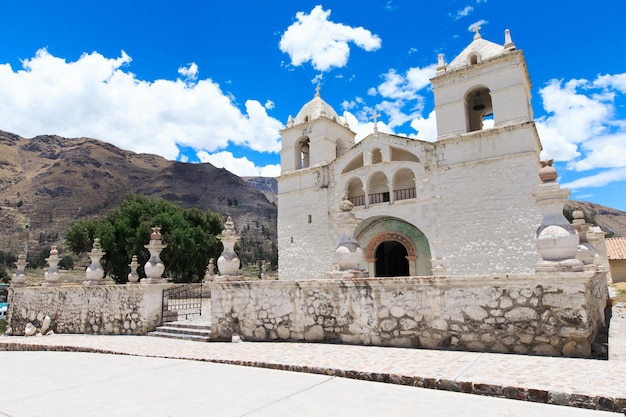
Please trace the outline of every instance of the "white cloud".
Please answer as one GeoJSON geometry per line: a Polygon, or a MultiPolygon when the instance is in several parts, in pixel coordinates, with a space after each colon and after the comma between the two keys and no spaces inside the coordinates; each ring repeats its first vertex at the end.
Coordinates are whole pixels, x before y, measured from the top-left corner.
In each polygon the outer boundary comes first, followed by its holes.
{"type": "Polygon", "coordinates": [[[270,110],[275,108],[275,103],[271,100],[267,100],[264,106],[267,110],[270,110]]]}
{"type": "Polygon", "coordinates": [[[626,72],[621,74],[611,75],[602,75],[597,77],[593,84],[597,87],[608,89],[615,89],[622,93],[626,93],[626,72]]]}
{"type": "Polygon", "coordinates": [[[626,123],[618,118],[615,102],[626,90],[626,73],[613,75],[600,75],[592,82],[582,79],[576,79],[565,82],[561,80],[551,80],[540,92],[544,108],[549,114],[537,120],[537,126],[543,146],[542,158],[551,159],[566,163],[566,169],[581,172],[596,170],[592,175],[584,176],[563,185],[572,189],[603,186],[609,183],[626,179],[626,123]]]}
{"type": "Polygon", "coordinates": [[[436,114],[434,110],[428,115],[427,119],[420,116],[412,120],[410,126],[419,133],[409,136],[417,139],[432,142],[436,141],[437,135],[436,114]]]}
{"type": "Polygon", "coordinates": [[[486,20],[482,19],[473,23],[468,26],[468,31],[474,32],[477,27],[481,27],[484,25],[490,23],[486,20]]]}
{"type": "Polygon", "coordinates": [[[280,175],[280,164],[270,165],[259,167],[255,166],[254,162],[250,161],[247,157],[236,158],[231,152],[223,151],[211,154],[205,151],[201,151],[196,154],[202,163],[209,163],[219,168],[224,168],[236,175],[241,176],[254,176],[275,177],[280,175]]]}
{"type": "Polygon", "coordinates": [[[236,106],[232,97],[223,92],[218,84],[209,79],[188,82],[198,74],[197,65],[193,63],[178,70],[185,79],[170,80],[142,81],[126,69],[132,59],[123,51],[120,58],[107,58],[96,52],[85,54],[74,62],[55,57],[42,48],[34,57],[23,61],[23,69],[14,71],[9,64],[0,65],[0,123],[2,129],[27,137],[43,134],[56,134],[67,137],[94,137],[131,151],[157,154],[175,160],[179,153],[178,145],[211,152],[227,147],[230,143],[248,147],[259,152],[278,152],[280,148],[280,135],[281,123],[267,114],[266,108],[254,99],[245,101],[245,114],[236,106]]]}
{"type": "Polygon", "coordinates": [[[454,20],[458,20],[469,15],[474,11],[474,7],[472,6],[467,6],[462,9],[459,10],[454,17],[454,20]]]}
{"type": "Polygon", "coordinates": [[[178,73],[182,75],[186,80],[190,81],[194,81],[197,79],[198,71],[198,67],[196,63],[191,63],[186,67],[182,67],[178,69],[178,73]]]}
{"type": "Polygon", "coordinates": [[[324,10],[321,5],[316,5],[309,14],[302,12],[296,13],[296,22],[289,26],[282,36],[279,45],[281,51],[289,55],[293,66],[299,66],[310,61],[314,69],[324,72],[328,71],[334,67],[339,68],[344,67],[347,63],[350,51],[350,42],[367,51],[373,51],[381,48],[381,38],[362,27],[351,27],[340,23],[336,23],[328,20],[331,10],[324,10]]]}
{"type": "Polygon", "coordinates": [[[597,174],[580,178],[570,182],[562,184],[562,187],[574,190],[582,188],[602,187],[614,182],[626,181],[626,168],[622,168],[618,169],[614,169],[603,171],[597,174]]]}

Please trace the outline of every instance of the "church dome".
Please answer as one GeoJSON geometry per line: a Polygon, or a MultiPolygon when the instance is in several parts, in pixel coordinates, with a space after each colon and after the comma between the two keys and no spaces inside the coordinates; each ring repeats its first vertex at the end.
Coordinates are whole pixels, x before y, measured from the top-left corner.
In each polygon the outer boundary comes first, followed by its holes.
{"type": "Polygon", "coordinates": [[[321,97],[319,91],[320,89],[318,85],[314,98],[303,106],[296,116],[293,122],[296,125],[309,122],[321,118],[327,118],[339,123],[339,117],[335,110],[326,102],[321,97]]]}

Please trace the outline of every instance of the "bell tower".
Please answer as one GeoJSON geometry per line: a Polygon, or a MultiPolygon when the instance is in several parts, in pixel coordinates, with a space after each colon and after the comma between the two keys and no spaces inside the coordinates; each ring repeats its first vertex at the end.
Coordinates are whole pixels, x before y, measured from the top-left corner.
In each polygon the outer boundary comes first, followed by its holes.
{"type": "Polygon", "coordinates": [[[479,25],[475,30],[474,40],[447,66],[440,54],[436,74],[431,80],[433,86],[438,135],[437,140],[445,139],[491,127],[500,127],[532,121],[533,115],[531,104],[531,85],[523,52],[517,49],[511,39],[509,30],[505,30],[505,43],[501,45],[483,39],[479,32],[479,25]]]}
{"type": "Polygon", "coordinates": [[[303,106],[294,119],[290,116],[285,129],[281,131],[282,142],[281,155],[281,174],[288,173],[299,170],[326,165],[333,161],[345,151],[355,145],[354,138],[356,134],[349,129],[346,123],[341,121],[334,109],[320,97],[320,86],[317,86],[314,98],[303,106]]]}

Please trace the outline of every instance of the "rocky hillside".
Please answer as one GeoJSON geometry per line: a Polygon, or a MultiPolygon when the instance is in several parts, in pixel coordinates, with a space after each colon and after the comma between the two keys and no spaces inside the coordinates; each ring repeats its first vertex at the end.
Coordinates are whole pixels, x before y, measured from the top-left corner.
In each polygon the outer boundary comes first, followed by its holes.
{"type": "Polygon", "coordinates": [[[3,237],[0,241],[0,249],[14,253],[24,247],[27,237],[26,225],[29,224],[29,245],[31,249],[48,244],[61,242],[66,229],[78,219],[104,215],[117,206],[130,194],[134,193],[168,200],[186,207],[196,207],[233,217],[238,230],[244,234],[242,248],[256,259],[270,259],[275,251],[277,208],[262,193],[225,169],[219,169],[208,163],[194,164],[169,161],[157,155],[137,154],[98,140],[86,138],[70,139],[54,136],[38,136],[29,140],[0,130],[0,221],[3,237]]]}

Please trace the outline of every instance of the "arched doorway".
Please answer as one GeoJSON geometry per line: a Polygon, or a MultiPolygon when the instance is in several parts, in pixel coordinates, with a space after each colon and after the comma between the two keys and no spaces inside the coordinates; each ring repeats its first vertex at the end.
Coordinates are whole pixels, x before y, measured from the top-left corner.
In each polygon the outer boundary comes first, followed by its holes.
{"type": "Polygon", "coordinates": [[[375,277],[385,277],[410,276],[409,262],[407,258],[408,252],[405,246],[401,242],[390,240],[392,241],[384,241],[377,246],[375,253],[375,277]]]}
{"type": "Polygon", "coordinates": [[[354,235],[362,248],[368,265],[368,273],[370,277],[382,276],[432,276],[432,268],[430,248],[427,238],[418,228],[402,219],[385,216],[375,216],[362,221],[355,230],[354,235]],[[406,269],[408,263],[408,272],[406,269]]]}

